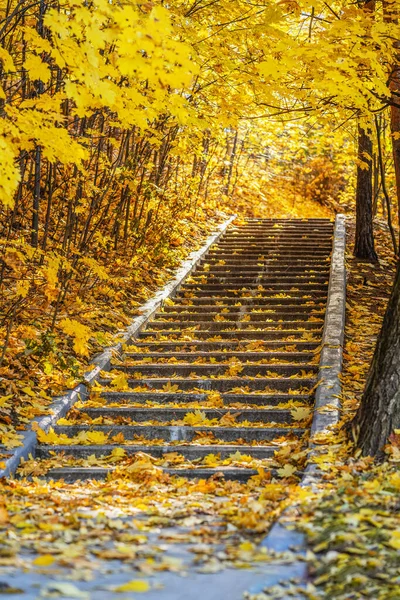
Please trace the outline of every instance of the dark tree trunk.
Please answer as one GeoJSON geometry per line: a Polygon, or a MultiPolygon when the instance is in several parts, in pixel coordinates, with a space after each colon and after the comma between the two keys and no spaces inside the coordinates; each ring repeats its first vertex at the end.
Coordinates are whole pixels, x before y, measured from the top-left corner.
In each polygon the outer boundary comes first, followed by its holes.
{"type": "Polygon", "coordinates": [[[373,222],[373,206],[372,163],[373,147],[372,140],[368,132],[359,127],[358,134],[358,158],[364,165],[368,165],[368,168],[363,167],[359,164],[357,168],[356,212],[356,228],[354,254],[356,258],[374,262],[378,260],[374,247],[373,222]]]}
{"type": "MultiPolygon", "coordinates": [[[[400,262],[398,262],[395,281],[375,350],[361,404],[354,420],[353,424],[358,435],[357,445],[364,455],[379,455],[383,453],[383,449],[395,429],[400,429],[400,262]]],[[[400,215],[400,146],[399,142],[400,132],[400,111],[397,106],[400,89],[400,69],[395,65],[390,78],[390,86],[393,104],[391,108],[391,125],[392,135],[394,163],[395,168],[398,206],[400,215]]],[[[395,3],[383,2],[385,22],[398,23],[398,9],[395,3]]],[[[394,41],[394,49],[400,49],[399,41],[394,41]]]]}
{"type": "MultiPolygon", "coordinates": [[[[400,68],[399,64],[400,58],[400,40],[394,40],[393,45],[396,55],[396,63],[392,65],[389,77],[389,86],[391,93],[391,98],[392,102],[391,109],[391,123],[392,143],[393,153],[398,204],[398,215],[400,223],[400,130],[400,111],[399,107],[400,89],[400,68]]],[[[399,11],[398,4],[394,2],[389,2],[385,0],[383,3],[383,13],[384,21],[396,25],[399,23],[399,11]]],[[[400,239],[399,246],[400,248],[400,239]]]]}
{"type": "Polygon", "coordinates": [[[354,420],[355,429],[358,435],[357,445],[362,451],[363,455],[370,455],[375,456],[381,454],[385,445],[389,441],[389,437],[394,430],[400,428],[400,262],[398,265],[395,281],[375,350],[361,404],[354,420]]]}

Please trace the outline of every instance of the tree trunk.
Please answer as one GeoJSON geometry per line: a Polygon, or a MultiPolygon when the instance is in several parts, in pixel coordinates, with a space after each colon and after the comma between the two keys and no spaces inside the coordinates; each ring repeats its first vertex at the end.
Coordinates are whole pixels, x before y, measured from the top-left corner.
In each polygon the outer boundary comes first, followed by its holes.
{"type": "Polygon", "coordinates": [[[358,434],[357,446],[362,450],[363,455],[370,455],[375,456],[381,454],[385,445],[389,440],[390,434],[396,429],[400,428],[400,264],[399,262],[391,297],[389,301],[381,331],[379,335],[362,400],[360,406],[353,423],[358,434]]]}
{"type": "MultiPolygon", "coordinates": [[[[358,434],[357,445],[364,455],[379,455],[383,453],[383,449],[395,429],[400,429],[400,262],[398,262],[397,270],[393,288],[375,350],[361,404],[353,422],[355,429],[358,434]]],[[[398,104],[400,89],[400,67],[394,66],[390,78],[390,86],[393,104],[391,107],[391,123],[394,163],[396,176],[397,198],[400,214],[400,109],[394,104],[398,104]]],[[[386,22],[398,23],[398,10],[396,5],[384,2],[384,17],[386,22]]],[[[399,48],[399,43],[395,40],[394,45],[395,49],[399,48]]]]}
{"type": "MultiPolygon", "coordinates": [[[[393,45],[396,61],[392,66],[389,78],[389,85],[391,93],[391,98],[392,102],[391,109],[391,123],[392,143],[396,184],[398,203],[398,214],[400,223],[400,137],[400,110],[398,107],[400,99],[400,68],[399,64],[400,56],[400,40],[394,40],[393,45]]],[[[385,22],[397,25],[399,21],[399,11],[397,3],[384,1],[383,6],[384,18],[385,22]]]]}
{"type": "Polygon", "coordinates": [[[374,247],[373,222],[373,197],[372,174],[372,164],[373,146],[371,137],[369,132],[359,126],[358,135],[358,158],[367,168],[358,164],[357,169],[356,211],[356,228],[354,254],[356,258],[374,262],[378,260],[374,247]]]}

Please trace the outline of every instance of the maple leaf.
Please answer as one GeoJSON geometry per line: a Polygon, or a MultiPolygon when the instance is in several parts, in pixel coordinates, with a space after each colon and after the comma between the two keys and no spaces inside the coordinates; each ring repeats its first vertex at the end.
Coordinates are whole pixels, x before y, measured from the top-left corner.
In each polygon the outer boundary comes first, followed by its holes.
{"type": "Polygon", "coordinates": [[[232,426],[236,425],[236,420],[238,416],[241,413],[231,413],[229,412],[224,415],[221,418],[219,422],[221,426],[232,426]]]}
{"type": "Polygon", "coordinates": [[[290,410],[290,412],[293,420],[297,421],[301,421],[309,418],[309,417],[311,413],[311,409],[308,407],[296,407],[290,410]]]}
{"type": "Polygon", "coordinates": [[[196,412],[189,412],[183,417],[183,421],[185,425],[193,426],[197,425],[204,424],[207,419],[206,416],[205,412],[198,410],[194,411],[196,412]]]}
{"type": "Polygon", "coordinates": [[[277,474],[282,478],[287,478],[292,476],[296,471],[297,470],[295,466],[288,464],[287,464],[282,468],[277,469],[277,474]]]}
{"type": "Polygon", "coordinates": [[[163,392],[173,393],[175,392],[179,392],[179,385],[177,384],[172,384],[169,380],[168,383],[163,386],[162,389],[163,392]]]}
{"type": "Polygon", "coordinates": [[[90,431],[86,432],[81,432],[78,434],[78,438],[81,443],[99,445],[107,443],[108,439],[108,435],[101,431],[90,431]]]}
{"type": "Polygon", "coordinates": [[[211,454],[206,455],[203,460],[203,463],[208,466],[213,468],[217,466],[219,462],[219,457],[214,454],[211,453],[211,454]]]}
{"type": "Polygon", "coordinates": [[[79,354],[85,356],[89,356],[88,341],[92,335],[92,331],[88,326],[84,325],[76,320],[67,318],[60,321],[59,326],[66,334],[71,336],[74,340],[73,345],[75,351],[79,354]]]}
{"type": "Polygon", "coordinates": [[[122,372],[115,377],[114,377],[112,381],[111,382],[111,386],[115,389],[119,391],[124,391],[129,389],[129,383],[127,375],[122,372]]]}
{"type": "Polygon", "coordinates": [[[224,406],[224,402],[222,397],[220,393],[217,391],[210,391],[212,392],[207,392],[207,405],[210,406],[218,408],[222,408],[224,406]]]}

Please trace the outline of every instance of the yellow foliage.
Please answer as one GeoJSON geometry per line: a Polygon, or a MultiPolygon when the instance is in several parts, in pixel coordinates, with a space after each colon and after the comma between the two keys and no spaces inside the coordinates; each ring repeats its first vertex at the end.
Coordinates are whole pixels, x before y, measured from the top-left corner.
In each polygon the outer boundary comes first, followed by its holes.
{"type": "Polygon", "coordinates": [[[73,338],[73,346],[75,351],[79,354],[85,356],[89,356],[88,344],[87,344],[92,334],[91,329],[85,325],[73,319],[66,318],[59,322],[59,326],[62,330],[65,333],[73,338]]]}

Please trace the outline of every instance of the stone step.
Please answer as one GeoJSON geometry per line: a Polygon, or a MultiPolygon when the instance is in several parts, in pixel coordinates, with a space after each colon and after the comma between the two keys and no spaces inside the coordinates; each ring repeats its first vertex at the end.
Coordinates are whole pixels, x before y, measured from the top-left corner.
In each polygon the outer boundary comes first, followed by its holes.
{"type": "Polygon", "coordinates": [[[251,312],[242,308],[236,312],[229,312],[229,313],[218,311],[214,313],[193,312],[159,313],[160,318],[151,322],[164,323],[185,322],[222,322],[229,322],[233,323],[244,322],[262,322],[264,323],[273,321],[276,322],[296,322],[298,321],[307,322],[309,318],[315,319],[319,319],[324,322],[323,313],[309,310],[305,310],[301,312],[289,312],[283,313],[280,311],[258,312],[251,312]],[[222,317],[225,321],[218,321],[222,317]]]}
{"type": "Polygon", "coordinates": [[[84,425],[72,425],[70,426],[55,426],[54,430],[57,435],[65,435],[70,438],[74,437],[80,433],[91,432],[100,432],[106,435],[114,436],[122,434],[125,440],[135,440],[137,435],[148,440],[165,440],[171,442],[185,441],[190,442],[196,439],[200,435],[210,435],[222,441],[235,441],[242,440],[246,442],[269,442],[281,437],[290,435],[292,439],[302,436],[305,432],[304,428],[284,427],[216,427],[169,425],[100,425],[88,427],[84,425]]]}
{"type": "Polygon", "coordinates": [[[270,265],[263,262],[262,266],[255,265],[251,265],[246,268],[244,268],[239,265],[219,265],[215,264],[211,266],[204,262],[195,269],[194,274],[228,274],[242,276],[253,274],[259,274],[261,269],[263,273],[273,275],[287,275],[308,274],[306,273],[316,274],[329,275],[329,267],[325,261],[320,265],[306,266],[295,266],[287,265],[283,267],[276,265],[270,265]]]}
{"type": "Polygon", "coordinates": [[[285,251],[283,248],[282,250],[260,251],[253,251],[247,250],[232,252],[221,250],[210,251],[207,255],[207,262],[217,261],[239,260],[263,262],[263,259],[268,260],[272,258],[281,261],[294,259],[295,260],[309,260],[314,261],[319,260],[321,263],[325,258],[329,259],[329,253],[324,250],[306,250],[296,249],[285,251]]]}
{"type": "Polygon", "coordinates": [[[251,240],[258,242],[268,241],[272,240],[276,242],[296,240],[303,240],[307,241],[312,240],[320,241],[331,240],[332,238],[333,231],[310,232],[306,231],[305,232],[293,231],[284,233],[280,232],[275,233],[273,229],[268,231],[257,231],[244,233],[236,232],[228,232],[218,241],[218,245],[226,243],[236,243],[239,245],[242,241],[251,240]]]}
{"type": "Polygon", "coordinates": [[[78,459],[86,458],[93,455],[98,457],[109,455],[116,447],[124,450],[127,456],[131,456],[140,452],[145,453],[156,458],[161,458],[167,454],[173,453],[177,453],[181,455],[187,460],[195,460],[202,459],[210,454],[219,455],[221,459],[225,459],[238,452],[246,456],[251,456],[258,459],[267,459],[273,457],[274,453],[281,446],[277,445],[266,446],[226,445],[219,444],[217,445],[202,445],[192,442],[191,444],[155,445],[150,446],[145,444],[119,445],[112,444],[102,445],[52,445],[54,446],[42,445],[38,446],[36,453],[36,458],[42,459],[50,458],[53,452],[75,457],[78,459]]]}
{"type": "Polygon", "coordinates": [[[265,305],[269,308],[276,308],[288,306],[292,308],[299,306],[316,306],[320,307],[326,305],[326,293],[313,294],[311,298],[306,294],[301,295],[294,293],[285,293],[284,297],[268,296],[251,296],[243,298],[239,298],[234,294],[229,297],[220,298],[217,302],[214,297],[207,296],[188,298],[184,298],[174,297],[174,306],[190,306],[194,307],[203,305],[208,306],[212,305],[215,307],[223,308],[236,305],[240,307],[244,306],[254,308],[258,308],[265,305]]]}
{"type": "MultiPolygon", "coordinates": [[[[198,352],[206,353],[226,349],[232,352],[242,349],[244,350],[252,342],[248,340],[244,341],[227,341],[229,340],[211,342],[199,340],[183,341],[182,340],[172,341],[144,342],[136,339],[134,343],[135,348],[147,349],[152,353],[159,351],[162,352],[168,352],[173,349],[198,352]]],[[[298,350],[309,351],[316,351],[321,343],[298,340],[288,343],[289,347],[294,347],[298,350]]],[[[284,344],[280,341],[267,341],[262,347],[272,351],[276,349],[284,347],[284,344]]]]}
{"type": "Polygon", "coordinates": [[[256,321],[242,321],[238,320],[234,321],[200,321],[196,320],[178,321],[150,321],[146,327],[146,331],[165,331],[176,330],[180,331],[195,328],[199,331],[206,331],[213,332],[234,329],[239,332],[251,329],[261,329],[266,332],[279,330],[282,331],[297,329],[313,331],[319,331],[323,323],[322,319],[318,322],[313,322],[305,321],[304,318],[300,320],[288,320],[280,322],[256,321]]]}
{"type": "Polygon", "coordinates": [[[264,256],[267,261],[271,253],[274,254],[279,251],[284,253],[288,252],[301,251],[301,255],[308,255],[313,258],[315,248],[322,254],[329,255],[332,250],[332,244],[331,240],[319,243],[310,243],[306,244],[304,240],[299,239],[286,242],[277,239],[269,241],[259,242],[251,240],[237,244],[232,240],[232,243],[220,244],[203,257],[203,260],[207,260],[208,257],[215,253],[225,252],[227,254],[246,253],[255,254],[258,256],[264,256]]]}
{"type": "Polygon", "coordinates": [[[217,313],[227,317],[239,314],[243,314],[243,310],[246,309],[246,314],[264,316],[268,318],[272,315],[277,315],[306,314],[324,315],[325,311],[325,302],[317,303],[297,305],[288,305],[284,306],[280,305],[274,306],[263,305],[251,303],[250,305],[242,304],[236,306],[232,304],[226,307],[217,305],[211,305],[207,306],[203,305],[193,306],[183,304],[181,305],[176,304],[168,306],[166,304],[158,314],[160,318],[168,318],[175,315],[178,317],[188,314],[202,315],[212,320],[217,313]],[[227,309],[228,307],[228,312],[221,312],[227,309]]]}
{"type": "MultiPolygon", "coordinates": [[[[192,373],[201,376],[209,375],[210,377],[224,375],[232,368],[236,368],[237,364],[191,364],[177,363],[173,364],[136,365],[132,366],[123,364],[113,366],[113,371],[121,371],[128,374],[139,374],[143,377],[158,375],[162,377],[172,377],[176,375],[180,377],[189,377],[192,373]]],[[[240,365],[241,369],[240,374],[243,377],[247,376],[254,377],[261,375],[264,376],[270,372],[278,373],[280,377],[290,377],[295,374],[299,373],[301,375],[302,370],[316,374],[318,370],[317,366],[308,363],[292,364],[278,364],[274,363],[268,364],[248,364],[240,365]]]]}
{"type": "Polygon", "coordinates": [[[211,363],[211,361],[228,361],[232,360],[243,361],[243,365],[249,362],[256,362],[262,360],[268,360],[275,359],[283,361],[287,361],[303,363],[311,363],[315,357],[315,353],[295,352],[281,352],[277,353],[269,352],[213,352],[179,352],[143,353],[125,352],[123,357],[130,360],[127,366],[131,366],[131,360],[140,361],[150,359],[155,362],[161,360],[173,358],[180,362],[187,363],[192,363],[200,359],[205,359],[211,363]]]}
{"type": "Polygon", "coordinates": [[[255,283],[265,285],[273,284],[296,285],[299,283],[326,283],[328,275],[329,274],[317,275],[310,274],[305,276],[294,275],[290,276],[278,276],[265,275],[260,271],[260,272],[252,276],[248,274],[241,276],[233,276],[230,274],[221,274],[196,275],[191,277],[189,282],[191,285],[206,283],[208,284],[221,283],[228,286],[231,284],[243,285],[255,283]]]}
{"type": "MultiPolygon", "coordinates": [[[[177,392],[171,393],[159,391],[157,392],[102,392],[100,396],[111,404],[117,403],[132,404],[140,403],[144,404],[149,403],[167,404],[192,403],[190,402],[206,403],[208,398],[208,394],[192,392],[183,393],[177,392]]],[[[273,406],[290,402],[299,402],[305,405],[311,404],[314,398],[313,394],[287,394],[283,393],[267,394],[258,393],[254,394],[249,393],[245,394],[225,394],[221,393],[220,396],[225,406],[240,403],[244,405],[265,406],[273,406]]]]}
{"type": "MultiPolygon", "coordinates": [[[[178,469],[160,468],[161,471],[171,476],[184,477],[190,479],[206,479],[219,475],[225,479],[234,480],[242,482],[246,482],[252,477],[258,474],[258,471],[248,468],[234,468],[225,467],[213,469],[193,469],[184,468],[178,469]]],[[[52,480],[62,480],[68,483],[85,480],[103,480],[117,470],[111,467],[66,467],[62,468],[53,469],[47,474],[46,478],[52,480]]]]}
{"type": "MultiPolygon", "coordinates": [[[[249,262],[262,263],[268,265],[276,265],[281,264],[287,266],[297,266],[300,264],[305,264],[309,266],[318,265],[322,266],[325,263],[329,262],[329,252],[323,251],[317,254],[312,250],[306,250],[302,252],[300,250],[292,251],[281,251],[277,248],[273,251],[254,251],[249,253],[247,258],[249,262]]],[[[207,263],[217,262],[223,260],[225,265],[231,260],[236,263],[240,260],[246,260],[246,252],[241,252],[241,256],[222,250],[214,250],[206,254],[201,260],[207,263]],[[216,252],[219,256],[214,256],[216,252]]]]}
{"type": "Polygon", "coordinates": [[[244,421],[287,424],[294,423],[290,410],[286,409],[265,409],[243,408],[225,409],[221,408],[215,409],[207,407],[193,409],[189,408],[167,408],[146,407],[142,408],[132,407],[109,407],[105,406],[100,408],[83,408],[80,412],[86,414],[92,419],[96,419],[100,417],[105,417],[113,419],[124,418],[129,419],[135,422],[142,422],[151,421],[159,423],[179,420],[180,421],[187,415],[199,411],[204,415],[206,419],[220,419],[227,415],[235,415],[235,422],[239,423],[244,421]]]}
{"type": "Polygon", "coordinates": [[[282,282],[275,283],[271,282],[254,281],[251,283],[243,284],[242,282],[228,283],[224,285],[220,283],[205,282],[193,283],[185,283],[181,288],[181,292],[191,291],[193,290],[205,292],[206,291],[229,291],[233,290],[244,291],[257,290],[263,292],[272,291],[275,293],[284,293],[288,290],[293,291],[298,291],[303,290],[307,291],[311,289],[320,291],[326,290],[328,286],[328,281],[320,282],[317,280],[313,280],[306,283],[282,282]]]}
{"type": "MultiPolygon", "coordinates": [[[[262,391],[267,388],[274,391],[285,392],[293,391],[305,388],[309,389],[313,388],[317,381],[316,377],[297,378],[293,377],[281,378],[261,378],[248,379],[244,377],[237,377],[213,379],[194,378],[190,379],[184,378],[163,378],[134,379],[128,379],[128,384],[130,388],[145,387],[149,390],[159,390],[170,391],[165,387],[172,386],[178,386],[176,391],[180,390],[184,391],[197,389],[202,390],[225,392],[240,390],[244,389],[250,391],[262,391]]],[[[112,379],[100,379],[99,384],[105,386],[111,384],[112,379]]]]}
{"type": "Polygon", "coordinates": [[[248,230],[264,230],[271,229],[274,231],[284,231],[292,229],[300,230],[305,229],[312,231],[325,230],[329,229],[333,231],[333,222],[323,218],[319,219],[301,220],[303,219],[274,219],[249,219],[246,224],[238,226],[233,225],[231,229],[227,230],[233,233],[237,231],[242,233],[248,230]]]}
{"type": "Polygon", "coordinates": [[[293,252],[299,250],[303,254],[308,253],[312,255],[315,249],[322,254],[324,253],[329,255],[332,249],[332,241],[327,239],[318,242],[304,239],[297,238],[289,240],[275,239],[259,241],[253,239],[243,240],[237,244],[235,241],[222,242],[209,251],[208,255],[219,252],[233,253],[242,252],[257,253],[258,255],[274,253],[277,251],[282,252],[293,252]]]}
{"type": "Polygon", "coordinates": [[[194,289],[190,290],[181,289],[175,297],[179,299],[201,297],[202,301],[206,298],[211,299],[219,298],[222,300],[226,298],[235,298],[240,301],[241,298],[251,297],[259,299],[287,299],[291,298],[293,300],[298,299],[317,299],[326,298],[327,286],[323,288],[314,287],[309,289],[295,290],[288,289],[283,291],[277,290],[265,291],[257,290],[257,288],[250,290],[236,289],[238,290],[207,290],[207,294],[204,290],[198,290],[194,289]]]}
{"type": "MultiPolygon", "coordinates": [[[[317,341],[313,338],[303,339],[306,333],[308,337],[312,334],[316,335],[322,333],[322,328],[319,330],[293,329],[289,330],[263,331],[258,330],[224,331],[217,332],[219,338],[244,341],[242,340],[263,340],[267,342],[274,340],[279,340],[283,344],[301,341],[317,341]]],[[[144,340],[148,338],[161,341],[160,336],[165,337],[167,333],[169,341],[175,339],[178,341],[184,341],[189,342],[187,338],[190,331],[178,330],[169,330],[163,334],[162,330],[146,330],[139,333],[138,340],[144,340]]],[[[191,333],[195,334],[194,340],[208,340],[217,334],[214,332],[197,330],[191,333]]]]}

